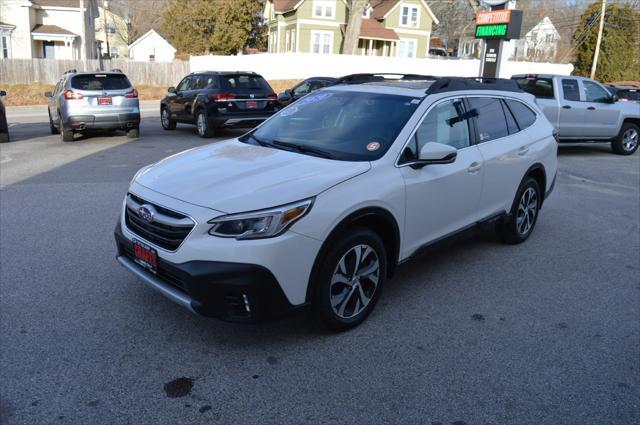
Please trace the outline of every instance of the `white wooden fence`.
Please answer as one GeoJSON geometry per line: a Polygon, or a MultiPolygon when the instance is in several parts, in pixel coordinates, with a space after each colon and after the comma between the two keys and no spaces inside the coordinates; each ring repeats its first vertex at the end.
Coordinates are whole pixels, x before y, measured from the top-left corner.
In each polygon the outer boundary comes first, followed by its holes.
{"type": "MultiPolygon", "coordinates": [[[[39,82],[50,84],[54,84],[59,80],[63,73],[70,69],[85,70],[99,70],[99,60],[67,60],[45,59],[0,59],[0,82],[8,84],[39,82]]],[[[117,68],[123,71],[134,85],[171,86],[177,84],[184,76],[190,72],[190,64],[186,61],[160,62],[146,62],[132,61],[125,59],[118,59],[103,62],[103,69],[108,70],[117,68]]]]}

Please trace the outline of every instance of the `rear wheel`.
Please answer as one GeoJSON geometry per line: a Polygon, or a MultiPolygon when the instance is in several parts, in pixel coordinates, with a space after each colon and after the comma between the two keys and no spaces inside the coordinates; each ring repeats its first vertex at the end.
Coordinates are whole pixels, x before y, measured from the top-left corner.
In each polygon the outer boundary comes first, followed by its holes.
{"type": "Polygon", "coordinates": [[[512,206],[511,212],[503,221],[498,224],[498,234],[502,241],[509,244],[516,244],[524,242],[530,235],[535,227],[542,199],[542,195],[540,187],[536,180],[528,176],[521,185],[517,193],[512,206]]]}
{"type": "Polygon", "coordinates": [[[168,130],[174,130],[176,127],[176,122],[172,119],[171,118],[168,109],[165,107],[161,109],[161,122],[163,129],[168,130]]]}
{"type": "Polygon", "coordinates": [[[58,130],[59,130],[61,136],[61,140],[64,142],[73,142],[74,138],[74,132],[70,129],[65,128],[62,118],[63,117],[60,117],[59,122],[59,126],[58,130]]]}
{"type": "Polygon", "coordinates": [[[53,123],[53,121],[50,112],[48,112],[49,117],[50,131],[52,135],[59,134],[59,130],[57,129],[53,123]]]}
{"type": "Polygon", "coordinates": [[[637,150],[640,144],[640,128],[635,123],[624,123],[619,134],[612,142],[612,149],[616,154],[625,155],[631,155],[637,150]]]}
{"type": "Polygon", "coordinates": [[[385,250],[383,242],[377,234],[366,228],[356,228],[338,241],[324,260],[315,287],[313,306],[315,314],[327,327],[336,330],[347,330],[360,324],[372,311],[380,296],[385,279],[387,263],[385,250]]]}
{"type": "Polygon", "coordinates": [[[208,121],[207,117],[204,111],[201,110],[197,112],[196,121],[196,125],[199,136],[203,138],[209,138],[215,136],[215,128],[210,125],[208,121]]]}
{"type": "Polygon", "coordinates": [[[126,136],[129,138],[138,138],[139,136],[139,127],[133,127],[135,128],[128,129],[127,132],[126,136]]]}

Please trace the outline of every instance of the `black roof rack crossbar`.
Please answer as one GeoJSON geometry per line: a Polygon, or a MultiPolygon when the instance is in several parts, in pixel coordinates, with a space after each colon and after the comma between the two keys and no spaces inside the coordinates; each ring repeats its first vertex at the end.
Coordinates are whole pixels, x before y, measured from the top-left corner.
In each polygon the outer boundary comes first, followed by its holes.
{"type": "Polygon", "coordinates": [[[435,81],[438,77],[427,75],[412,74],[392,73],[360,73],[356,74],[351,74],[338,78],[336,84],[361,84],[370,82],[391,81],[435,81]],[[392,76],[400,78],[387,78],[392,76]]]}
{"type": "Polygon", "coordinates": [[[440,77],[424,92],[427,94],[432,94],[452,91],[469,90],[495,90],[500,91],[523,92],[515,81],[510,79],[475,77],[440,77]]]}

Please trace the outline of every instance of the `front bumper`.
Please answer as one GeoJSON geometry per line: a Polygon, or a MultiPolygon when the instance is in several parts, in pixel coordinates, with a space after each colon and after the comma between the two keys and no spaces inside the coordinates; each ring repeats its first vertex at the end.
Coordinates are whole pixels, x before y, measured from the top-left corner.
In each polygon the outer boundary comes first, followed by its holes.
{"type": "Polygon", "coordinates": [[[140,113],[118,113],[120,114],[106,115],[76,114],[68,116],[65,125],[66,125],[76,131],[81,131],[87,129],[125,129],[138,127],[140,123],[140,113]]]}
{"type": "Polygon", "coordinates": [[[118,262],[151,287],[170,299],[197,314],[235,322],[259,322],[279,316],[294,308],[289,302],[273,274],[262,266],[250,264],[210,261],[192,261],[180,264],[171,263],[159,257],[156,275],[151,273],[133,261],[132,243],[122,234],[119,222],[115,231],[118,262]]]}

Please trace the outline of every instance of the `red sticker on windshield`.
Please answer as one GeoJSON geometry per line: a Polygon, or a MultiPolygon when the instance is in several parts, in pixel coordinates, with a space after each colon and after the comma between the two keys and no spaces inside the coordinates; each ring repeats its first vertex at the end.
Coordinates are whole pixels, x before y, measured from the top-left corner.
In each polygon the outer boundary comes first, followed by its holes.
{"type": "Polygon", "coordinates": [[[366,147],[367,150],[372,152],[378,150],[381,146],[379,142],[372,141],[367,144],[366,147]]]}

